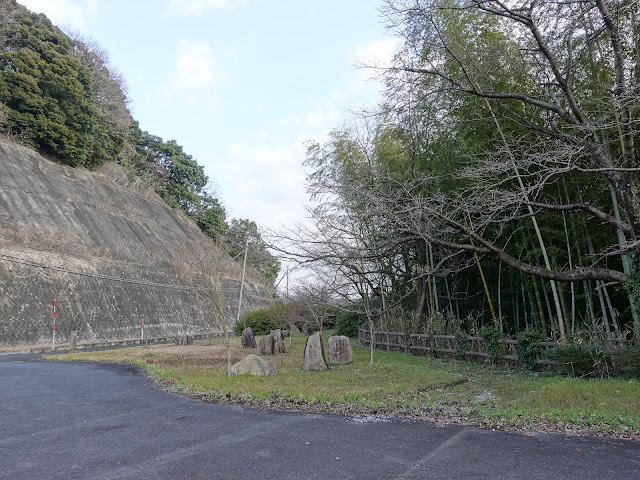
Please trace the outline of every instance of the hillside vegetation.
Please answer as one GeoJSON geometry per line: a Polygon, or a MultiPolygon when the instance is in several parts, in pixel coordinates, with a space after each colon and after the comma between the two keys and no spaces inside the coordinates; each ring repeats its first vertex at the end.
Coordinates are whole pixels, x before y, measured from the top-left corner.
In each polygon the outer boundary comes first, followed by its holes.
{"type": "Polygon", "coordinates": [[[433,334],[480,334],[483,326],[495,329],[495,336],[513,336],[528,330],[562,343],[588,344],[615,348],[640,341],[640,88],[640,39],[638,2],[623,1],[563,1],[509,2],[469,0],[384,0],[380,16],[400,45],[390,67],[370,65],[386,85],[382,101],[333,131],[328,139],[309,143],[306,162],[314,223],[310,228],[283,233],[283,249],[297,255],[323,279],[318,285],[345,299],[345,307],[361,315],[372,330],[433,334]]]}
{"type": "Polygon", "coordinates": [[[273,281],[280,268],[279,262],[268,252],[255,223],[245,219],[227,221],[225,209],[210,189],[210,182],[201,165],[174,140],[167,141],[140,128],[129,112],[125,80],[109,63],[108,55],[93,42],[77,37],[71,37],[52,24],[43,14],[32,13],[13,0],[1,0],[0,5],[0,132],[72,166],[92,169],[107,162],[117,161],[133,176],[143,179],[168,205],[181,211],[196,223],[202,232],[224,246],[234,255],[249,242],[248,263],[273,281]]]}

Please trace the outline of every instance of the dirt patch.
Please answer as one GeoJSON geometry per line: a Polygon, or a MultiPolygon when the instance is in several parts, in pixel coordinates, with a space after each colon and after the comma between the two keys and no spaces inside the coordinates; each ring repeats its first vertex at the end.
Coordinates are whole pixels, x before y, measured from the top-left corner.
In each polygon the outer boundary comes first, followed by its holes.
{"type": "MultiPolygon", "coordinates": [[[[159,363],[165,365],[182,365],[187,364],[196,366],[200,364],[208,367],[215,366],[226,367],[227,357],[226,348],[222,345],[198,345],[194,344],[189,346],[167,345],[152,347],[142,356],[150,357],[150,353],[156,356],[151,358],[145,358],[150,363],[159,363]]],[[[231,354],[231,363],[233,364],[238,362],[247,356],[251,351],[238,350],[232,347],[231,354]]]]}

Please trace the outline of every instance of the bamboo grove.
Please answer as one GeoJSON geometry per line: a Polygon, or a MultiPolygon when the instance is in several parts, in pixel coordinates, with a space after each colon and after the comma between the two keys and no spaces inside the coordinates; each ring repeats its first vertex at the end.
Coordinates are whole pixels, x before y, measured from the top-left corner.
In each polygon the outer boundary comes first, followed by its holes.
{"type": "Polygon", "coordinates": [[[372,111],[356,113],[352,122],[334,130],[326,141],[309,143],[307,153],[311,225],[287,232],[282,249],[294,253],[297,259],[377,325],[415,332],[472,330],[492,324],[511,335],[529,328],[557,341],[627,342],[639,338],[639,241],[638,164],[640,72],[639,5],[636,0],[523,1],[461,0],[387,0],[380,11],[391,33],[402,40],[392,66],[368,66],[382,76],[386,86],[384,101],[372,111]]]}

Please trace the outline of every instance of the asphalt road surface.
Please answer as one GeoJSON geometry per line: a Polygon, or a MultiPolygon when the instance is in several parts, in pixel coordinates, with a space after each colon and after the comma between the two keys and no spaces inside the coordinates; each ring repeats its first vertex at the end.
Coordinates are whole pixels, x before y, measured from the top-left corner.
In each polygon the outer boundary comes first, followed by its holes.
{"type": "Polygon", "coordinates": [[[430,423],[410,420],[273,412],[233,406],[210,404],[168,393],[155,386],[132,366],[24,361],[17,355],[13,361],[5,357],[0,364],[0,478],[7,479],[332,479],[640,479],[640,442],[539,433],[528,434],[497,432],[462,426],[437,427],[430,423]]]}

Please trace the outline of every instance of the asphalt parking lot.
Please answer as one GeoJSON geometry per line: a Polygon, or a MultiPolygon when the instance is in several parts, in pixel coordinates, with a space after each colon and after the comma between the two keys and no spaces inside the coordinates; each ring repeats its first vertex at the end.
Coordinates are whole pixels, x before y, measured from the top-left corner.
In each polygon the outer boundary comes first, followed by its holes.
{"type": "Polygon", "coordinates": [[[136,369],[127,365],[46,362],[3,356],[0,366],[0,479],[130,479],[395,479],[640,479],[640,442],[545,433],[509,433],[456,425],[441,427],[426,422],[384,417],[355,417],[266,411],[236,406],[210,404],[168,393],[154,385],[136,369]]]}

